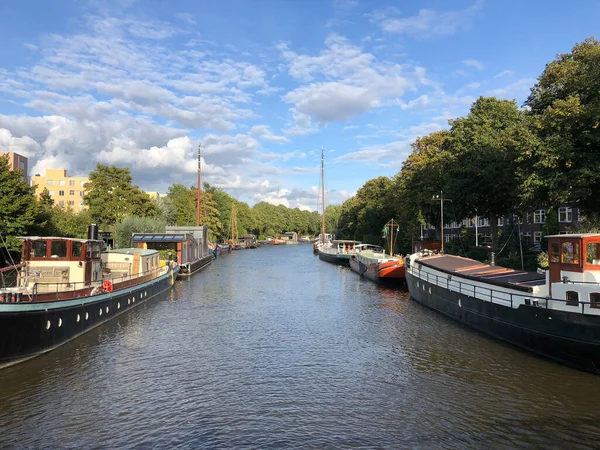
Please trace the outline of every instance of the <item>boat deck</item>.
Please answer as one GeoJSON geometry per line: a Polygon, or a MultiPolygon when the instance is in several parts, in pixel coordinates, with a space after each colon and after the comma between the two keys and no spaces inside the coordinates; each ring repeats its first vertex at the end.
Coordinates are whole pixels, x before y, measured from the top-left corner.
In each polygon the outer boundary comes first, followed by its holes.
{"type": "Polygon", "coordinates": [[[451,255],[434,255],[418,259],[418,261],[425,266],[442,271],[449,274],[453,274],[473,280],[485,282],[501,286],[520,289],[529,291],[534,286],[544,285],[545,281],[545,275],[534,272],[526,272],[487,264],[467,258],[451,255]]]}

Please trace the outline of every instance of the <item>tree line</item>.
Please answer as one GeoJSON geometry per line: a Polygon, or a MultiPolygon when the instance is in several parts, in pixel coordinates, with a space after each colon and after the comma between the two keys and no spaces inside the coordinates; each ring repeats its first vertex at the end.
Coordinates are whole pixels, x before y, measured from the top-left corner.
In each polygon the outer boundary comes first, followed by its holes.
{"type": "Polygon", "coordinates": [[[479,97],[472,105],[467,115],[449,121],[449,129],[435,132],[418,138],[411,144],[412,152],[402,165],[400,172],[391,178],[381,177],[369,181],[351,198],[341,205],[338,232],[340,236],[375,243],[382,241],[381,228],[392,216],[402,223],[398,249],[409,252],[411,240],[418,236],[422,225],[436,224],[436,237],[440,238],[440,194],[453,201],[444,205],[450,213],[445,215],[446,223],[476,216],[489,218],[493,249],[498,249],[501,237],[498,227],[498,217],[520,218],[529,209],[546,209],[545,234],[558,232],[557,207],[566,204],[575,204],[585,213],[587,229],[596,231],[600,214],[600,85],[600,43],[592,37],[573,47],[570,53],[560,54],[546,66],[521,108],[516,102],[489,97],[479,97]]]}

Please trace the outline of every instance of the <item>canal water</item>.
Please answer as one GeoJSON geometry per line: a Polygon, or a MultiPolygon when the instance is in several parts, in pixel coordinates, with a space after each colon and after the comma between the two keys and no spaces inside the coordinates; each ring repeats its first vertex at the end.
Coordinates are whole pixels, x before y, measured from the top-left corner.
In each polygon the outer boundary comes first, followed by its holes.
{"type": "Polygon", "coordinates": [[[268,247],[236,252],[221,257],[201,273],[176,283],[175,288],[48,354],[0,372],[0,448],[240,448],[265,449],[296,448],[597,448],[600,437],[600,378],[551,363],[468,330],[411,301],[406,291],[381,287],[345,269],[318,260],[308,245],[268,247]]]}

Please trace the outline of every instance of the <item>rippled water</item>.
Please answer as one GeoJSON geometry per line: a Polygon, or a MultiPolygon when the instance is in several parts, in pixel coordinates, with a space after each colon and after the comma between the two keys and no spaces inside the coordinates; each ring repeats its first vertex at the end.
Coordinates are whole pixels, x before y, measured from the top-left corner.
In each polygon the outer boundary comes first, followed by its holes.
{"type": "Polygon", "coordinates": [[[175,288],[48,354],[0,372],[0,447],[42,448],[520,448],[530,447],[597,448],[600,437],[600,377],[565,368],[472,332],[410,301],[407,291],[382,288],[345,269],[317,260],[309,246],[297,245],[241,251],[222,256],[203,272],[177,283],[175,288]]]}

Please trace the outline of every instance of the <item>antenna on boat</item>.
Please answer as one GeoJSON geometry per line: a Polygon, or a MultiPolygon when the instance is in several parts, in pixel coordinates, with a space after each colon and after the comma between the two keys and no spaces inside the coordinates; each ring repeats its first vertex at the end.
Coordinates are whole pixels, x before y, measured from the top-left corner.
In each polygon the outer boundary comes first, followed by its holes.
{"type": "Polygon", "coordinates": [[[386,223],[385,227],[386,235],[387,233],[388,226],[390,229],[389,242],[389,246],[390,256],[394,256],[393,248],[395,243],[394,238],[394,227],[398,227],[400,225],[393,220],[393,217],[390,222],[386,223]]]}
{"type": "Polygon", "coordinates": [[[198,187],[197,188],[197,226],[200,226],[201,220],[201,191],[202,193],[201,186],[201,144],[199,141],[198,146],[198,153],[197,157],[198,161],[197,178],[198,187]]]}

